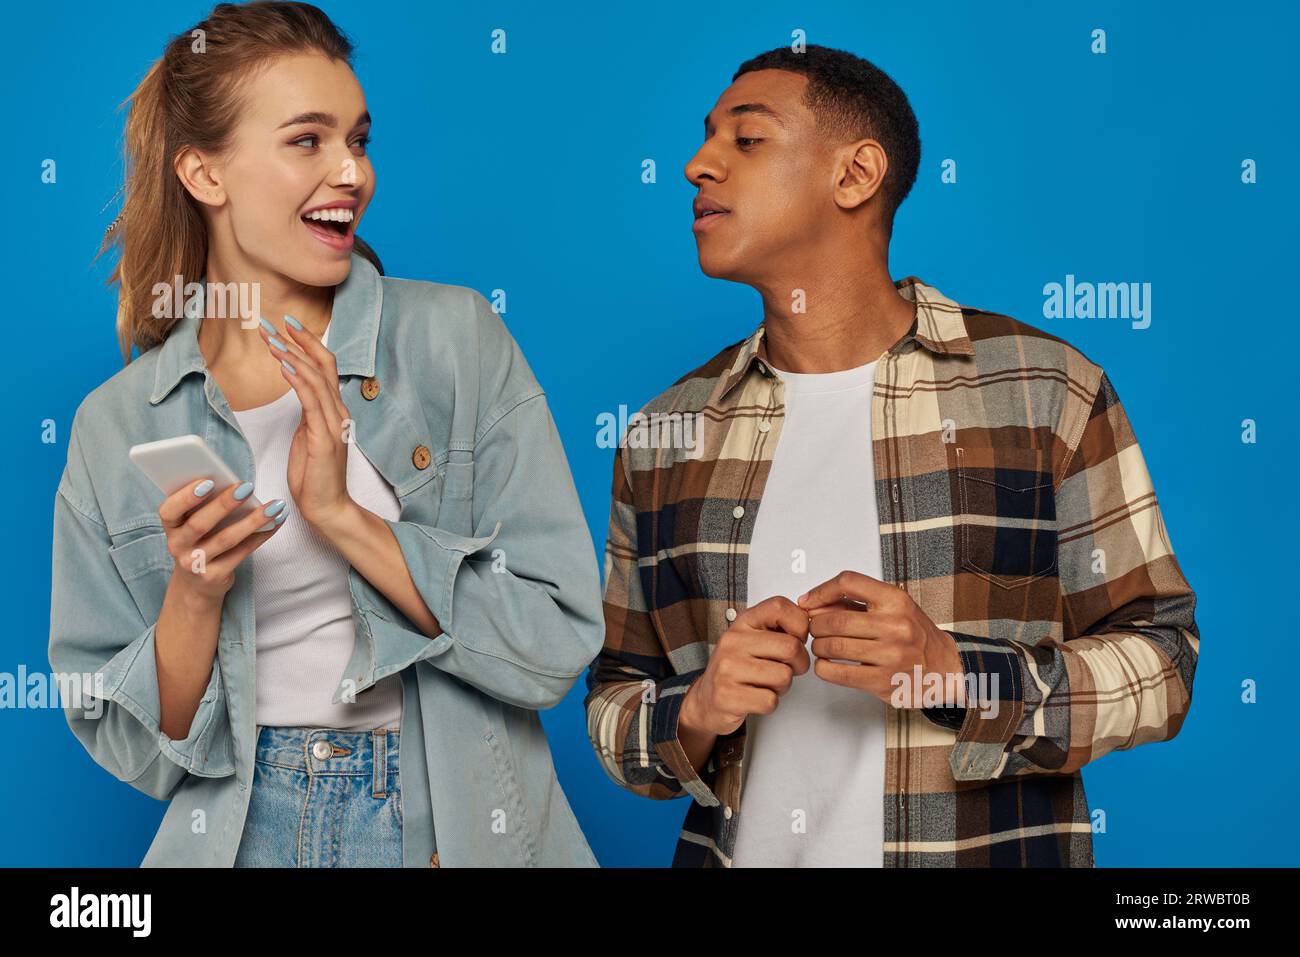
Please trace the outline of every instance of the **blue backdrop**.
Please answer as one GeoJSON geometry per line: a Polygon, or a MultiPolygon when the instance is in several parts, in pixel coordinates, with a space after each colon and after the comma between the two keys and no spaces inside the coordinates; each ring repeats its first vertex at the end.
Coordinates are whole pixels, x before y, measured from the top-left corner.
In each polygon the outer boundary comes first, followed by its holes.
{"type": "MultiPolygon", "coordinates": [[[[808,42],[846,48],[876,62],[902,85],[918,114],[924,147],[919,181],[900,213],[891,253],[893,275],[915,274],[963,303],[1010,314],[1064,337],[1109,371],[1139,435],[1179,561],[1198,595],[1202,650],[1189,722],[1174,741],[1109,755],[1083,772],[1091,806],[1105,811],[1106,830],[1094,837],[1099,865],[1296,865],[1294,716],[1282,691],[1295,672],[1288,622],[1295,570],[1296,499],[1275,485],[1297,468],[1295,393],[1262,359],[1286,345],[1293,307],[1268,284],[1286,282],[1296,204],[1296,13],[1279,6],[1088,4],[756,3],[592,5],[381,3],[321,3],[358,44],[357,68],[373,114],[378,191],[362,229],[393,275],[507,291],[506,321],[550,396],[598,552],[605,538],[613,451],[596,444],[598,414],[636,407],[759,322],[759,298],[750,288],[710,280],[697,270],[685,163],[701,143],[701,121],[741,61],[805,31],[808,42]],[[1152,322],[1044,318],[1044,284],[1077,280],[1151,283],[1152,322]],[[506,30],[507,53],[491,53],[491,31],[506,30]],[[657,183],[642,182],[643,160],[656,161],[657,183]],[[1243,703],[1243,681],[1258,684],[1258,703],[1243,703]],[[955,162],[956,183],[943,182],[944,160],[955,162]],[[1095,29],[1105,30],[1105,53],[1094,52],[1095,29]],[[1245,419],[1256,423],[1255,442],[1243,441],[1245,419]],[[1258,181],[1242,181],[1248,159],[1258,181]]],[[[47,671],[51,504],[76,404],[119,367],[106,263],[91,264],[120,183],[121,103],[170,37],[201,19],[207,3],[23,4],[6,11],[10,44],[5,110],[13,137],[0,155],[9,212],[4,261],[11,376],[1,413],[6,441],[4,587],[12,617],[0,672],[47,671]],[[56,182],[41,181],[46,159],[56,161],[56,182]],[[44,421],[55,422],[57,442],[42,442],[44,421]]],[[[101,771],[74,740],[59,710],[0,709],[0,865],[137,865],[165,808],[101,771]]],[[[544,718],[563,785],[600,861],[606,865],[667,865],[687,803],[648,801],[617,789],[602,773],[586,739],[581,684],[544,718]]]]}

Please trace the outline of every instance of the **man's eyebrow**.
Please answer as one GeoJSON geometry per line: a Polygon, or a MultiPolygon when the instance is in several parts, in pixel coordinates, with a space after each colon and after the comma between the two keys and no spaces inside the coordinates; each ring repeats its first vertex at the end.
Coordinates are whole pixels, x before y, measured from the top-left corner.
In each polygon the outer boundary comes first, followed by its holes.
{"type": "MultiPolygon", "coordinates": [[[[767,116],[784,128],[784,124],[779,113],[765,104],[759,103],[743,103],[732,107],[727,111],[730,116],[737,116],[750,113],[755,113],[767,116]]],[[[709,117],[707,114],[703,121],[706,133],[710,130],[709,117]]]]}
{"type": "MultiPolygon", "coordinates": [[[[333,114],[320,111],[312,111],[300,114],[288,120],[280,125],[280,129],[294,125],[315,124],[333,128],[338,125],[338,118],[333,114]]],[[[371,122],[371,117],[368,111],[364,111],[358,118],[354,126],[360,126],[371,122]]]]}

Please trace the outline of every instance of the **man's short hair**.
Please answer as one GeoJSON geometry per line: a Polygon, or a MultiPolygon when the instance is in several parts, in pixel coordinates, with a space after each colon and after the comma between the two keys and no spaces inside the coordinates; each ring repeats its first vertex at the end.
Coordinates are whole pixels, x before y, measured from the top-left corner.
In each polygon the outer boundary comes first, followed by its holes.
{"type": "Polygon", "coordinates": [[[733,76],[733,81],[743,74],[765,69],[785,70],[806,76],[808,80],[804,101],[815,116],[819,130],[832,142],[843,143],[865,138],[878,140],[887,156],[888,168],[881,190],[885,201],[885,224],[891,230],[894,213],[912,189],[919,167],[921,146],[917,119],[904,92],[887,74],[868,61],[846,51],[808,44],[800,53],[788,47],[779,47],[744,62],[733,76]]]}

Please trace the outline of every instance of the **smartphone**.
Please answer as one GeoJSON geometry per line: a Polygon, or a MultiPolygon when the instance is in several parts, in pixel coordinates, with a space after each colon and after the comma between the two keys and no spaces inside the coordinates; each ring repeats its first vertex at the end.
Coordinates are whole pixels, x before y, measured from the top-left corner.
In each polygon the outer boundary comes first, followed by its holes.
{"type": "MultiPolygon", "coordinates": [[[[165,495],[169,495],[188,484],[202,478],[212,479],[216,486],[213,491],[218,493],[241,481],[214,450],[197,434],[190,434],[132,446],[129,451],[129,458],[165,495]]],[[[233,523],[263,505],[254,495],[250,495],[228,516],[215,526],[214,531],[233,523]]],[[[269,531],[275,527],[274,521],[269,521],[258,531],[269,531]]]]}

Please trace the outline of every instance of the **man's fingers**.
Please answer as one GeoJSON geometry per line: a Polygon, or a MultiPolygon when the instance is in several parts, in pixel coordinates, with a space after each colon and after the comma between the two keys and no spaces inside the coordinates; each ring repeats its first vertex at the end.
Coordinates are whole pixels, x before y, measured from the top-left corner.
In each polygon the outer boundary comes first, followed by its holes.
{"type": "Polygon", "coordinates": [[[804,638],[796,638],[782,631],[753,630],[746,628],[738,630],[736,634],[743,642],[743,649],[747,655],[753,658],[779,662],[793,669],[796,674],[803,674],[810,665],[804,638]]]}
{"type": "Polygon", "coordinates": [[[813,638],[811,645],[812,654],[819,660],[827,660],[844,661],[883,666],[891,656],[879,643],[870,639],[846,637],[841,635],[813,638]]]}
{"type": "Polygon", "coordinates": [[[782,596],[774,596],[744,610],[737,619],[737,623],[755,630],[780,631],[802,640],[806,638],[808,631],[808,614],[793,602],[782,596]]]}
{"type": "Polygon", "coordinates": [[[812,637],[843,636],[862,639],[903,639],[907,637],[907,623],[902,617],[882,611],[854,611],[833,607],[810,617],[809,632],[812,637]]]}
{"type": "Polygon", "coordinates": [[[896,586],[857,572],[846,570],[818,585],[799,598],[797,605],[806,612],[811,609],[839,602],[846,598],[867,603],[871,608],[895,608],[904,593],[896,586]]]}

